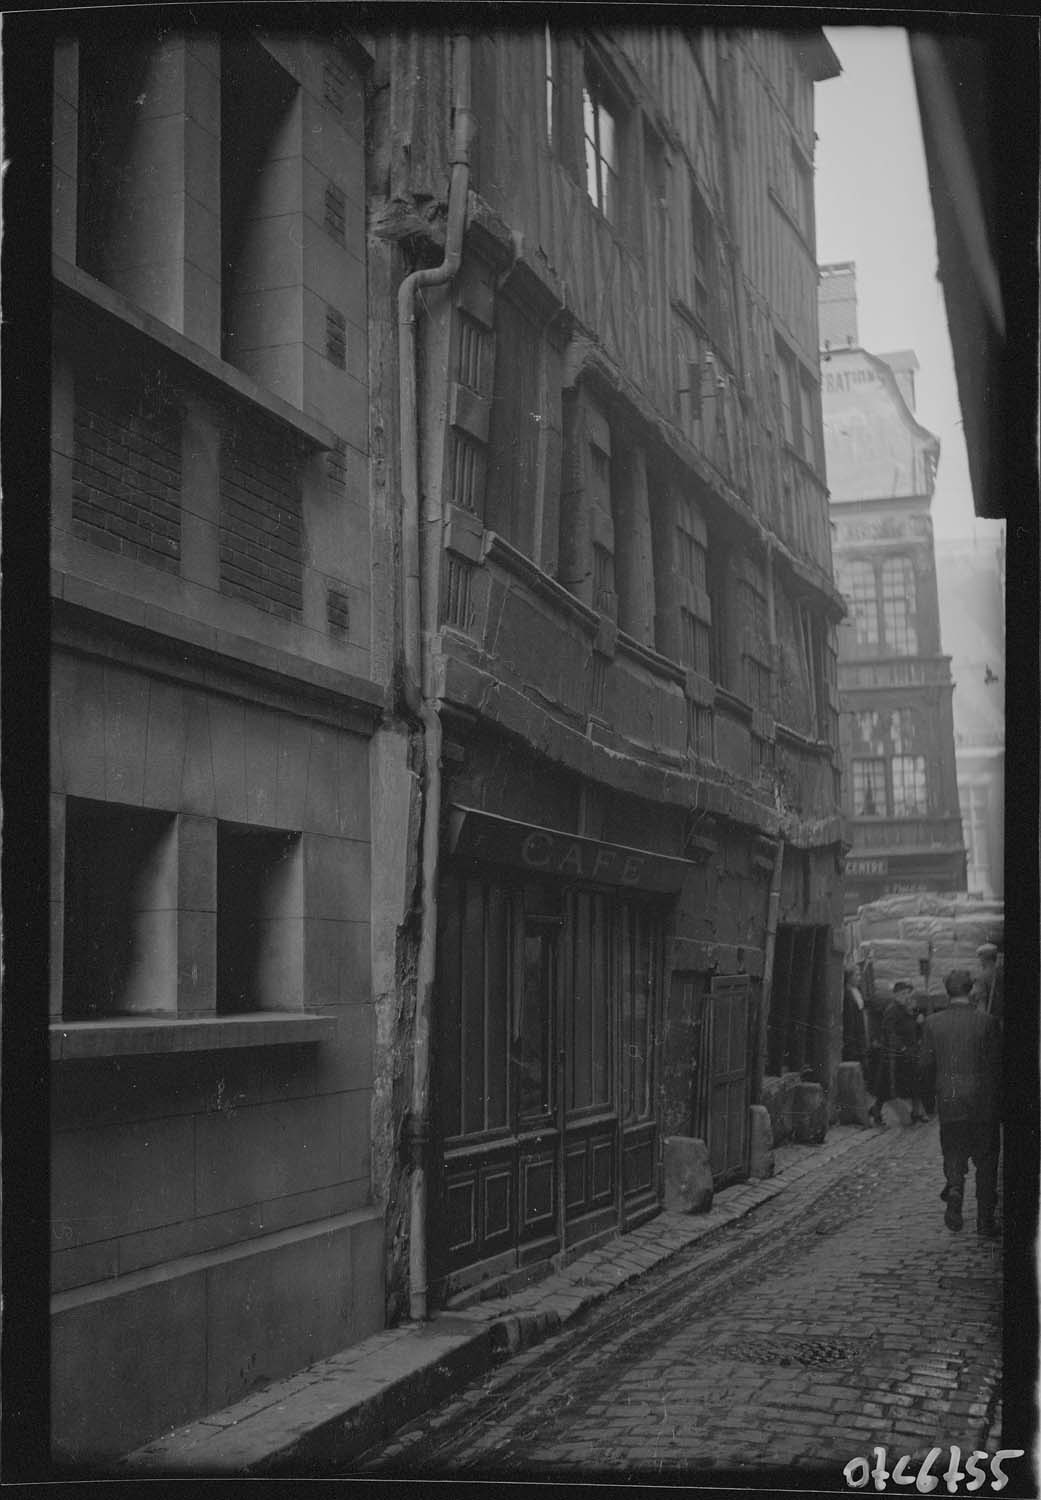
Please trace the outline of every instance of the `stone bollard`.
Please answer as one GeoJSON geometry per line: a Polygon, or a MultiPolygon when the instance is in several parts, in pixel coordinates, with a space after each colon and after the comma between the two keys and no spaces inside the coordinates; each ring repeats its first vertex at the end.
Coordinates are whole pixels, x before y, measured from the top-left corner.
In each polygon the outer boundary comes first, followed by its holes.
{"type": "Polygon", "coordinates": [[[870,1124],[866,1090],[861,1065],[854,1061],[841,1062],[837,1070],[835,1089],[838,1123],[851,1124],[866,1126],[870,1124]]]}
{"type": "Polygon", "coordinates": [[[771,1177],[774,1172],[773,1127],[769,1112],[764,1105],[751,1105],[750,1110],[750,1155],[749,1176],[753,1179],[762,1179],[771,1177]]]}
{"type": "Polygon", "coordinates": [[[664,1190],[664,1207],[668,1211],[688,1214],[706,1212],[711,1208],[713,1197],[713,1182],[707,1146],[702,1140],[683,1136],[666,1137],[663,1144],[664,1190]]]}
{"type": "Polygon", "coordinates": [[[824,1141],[827,1128],[827,1102],[822,1085],[802,1083],[794,1089],[792,1109],[792,1132],[794,1141],[815,1144],[824,1141]]]}

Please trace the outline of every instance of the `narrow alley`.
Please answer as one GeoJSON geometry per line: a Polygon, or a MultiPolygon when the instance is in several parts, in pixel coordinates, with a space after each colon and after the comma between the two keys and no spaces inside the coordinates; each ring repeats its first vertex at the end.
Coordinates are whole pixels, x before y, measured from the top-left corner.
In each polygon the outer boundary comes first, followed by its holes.
{"type": "MultiPolygon", "coordinates": [[[[891,1466],[905,1453],[912,1476],[930,1447],[942,1450],[933,1465],[942,1476],[952,1447],[993,1453],[1002,1447],[1000,1394],[1001,1247],[976,1236],[972,1195],[966,1199],[966,1230],[955,1235],[944,1227],[937,1127],[886,1130],[851,1155],[822,1167],[700,1250],[695,1246],[615,1296],[573,1328],[521,1355],[397,1432],[390,1443],[351,1466],[351,1472],[375,1476],[550,1477],[660,1476],[664,1481],[734,1472],[750,1485],[785,1471],[813,1472],[841,1491],[846,1463],[884,1446],[891,1466]]],[[[777,1153],[780,1168],[807,1148],[787,1147],[777,1153]]]]}

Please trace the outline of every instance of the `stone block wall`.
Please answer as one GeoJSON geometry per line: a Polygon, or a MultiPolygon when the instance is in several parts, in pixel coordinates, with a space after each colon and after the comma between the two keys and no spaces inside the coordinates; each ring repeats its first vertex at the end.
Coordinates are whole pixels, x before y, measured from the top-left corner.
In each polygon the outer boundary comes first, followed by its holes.
{"type": "Polygon", "coordinates": [[[171,678],[142,647],[132,664],[81,647],[54,655],[52,755],[52,1031],[68,1036],[90,1031],[98,1055],[57,1060],[52,1068],[52,1392],[55,1453],[77,1459],[112,1456],[382,1328],[384,1312],[383,1211],[372,1197],[371,1132],[375,1031],[370,979],[370,831],[367,721],[298,704],[288,686],[273,702],[241,669],[171,678]],[[234,1022],[275,1013],[329,1017],[323,1038],[235,1042],[234,1022]],[[100,889],[96,905],[144,957],[128,980],[102,925],[83,931],[83,880],[100,889]],[[132,1056],[119,1044],[126,1025],[154,1023],[157,1011],[174,1030],[132,1056]],[[85,1007],[76,989],[98,973],[97,946],[107,940],[116,955],[85,1007]]]}

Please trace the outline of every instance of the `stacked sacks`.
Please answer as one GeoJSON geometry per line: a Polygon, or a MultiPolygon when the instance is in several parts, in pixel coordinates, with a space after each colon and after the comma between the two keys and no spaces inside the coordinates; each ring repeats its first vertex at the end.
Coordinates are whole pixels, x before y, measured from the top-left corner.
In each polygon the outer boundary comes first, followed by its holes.
{"type": "Polygon", "coordinates": [[[967,968],[971,973],[978,969],[977,948],[987,942],[1003,945],[1003,903],[962,896],[916,893],[905,896],[894,896],[860,907],[857,917],[861,940],[855,954],[861,964],[870,964],[875,997],[889,999],[896,979],[909,979],[920,993],[945,1001],[944,978],[953,968],[967,968]],[[920,974],[920,960],[930,960],[928,984],[920,974]]]}

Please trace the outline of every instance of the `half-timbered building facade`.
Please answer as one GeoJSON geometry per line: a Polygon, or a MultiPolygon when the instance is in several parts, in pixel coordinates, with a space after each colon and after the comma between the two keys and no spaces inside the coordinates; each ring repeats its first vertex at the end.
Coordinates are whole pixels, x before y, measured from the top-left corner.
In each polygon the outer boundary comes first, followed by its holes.
{"type": "MultiPolygon", "coordinates": [[[[371,274],[391,288],[418,269],[415,316],[423,686],[416,712],[439,751],[421,779],[430,839],[421,920],[436,928],[436,962],[418,981],[416,1036],[429,1034],[429,1093],[414,1084],[424,1058],[413,1054],[411,1175],[422,1174],[425,1254],[388,1267],[391,1289],[408,1279],[438,1304],[510,1281],[659,1210],[665,1140],[677,1135],[704,1139],[717,1186],[747,1175],[750,1104],[782,1097],[781,1078],[830,1082],[839,1054],[841,864],[835,626],[843,608],[832,582],[818,376],[813,201],[813,87],[838,69],[821,33],[719,33],[647,28],[578,34],[540,27],[456,39],[420,34],[386,39],[375,69],[386,85],[371,208],[371,274]],[[444,185],[464,161],[468,194],[457,272],[440,283],[426,270],[457,251],[444,185]]],[[[408,519],[387,479],[387,536],[408,519]]]]}

